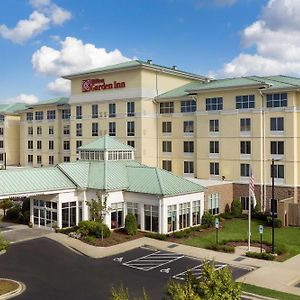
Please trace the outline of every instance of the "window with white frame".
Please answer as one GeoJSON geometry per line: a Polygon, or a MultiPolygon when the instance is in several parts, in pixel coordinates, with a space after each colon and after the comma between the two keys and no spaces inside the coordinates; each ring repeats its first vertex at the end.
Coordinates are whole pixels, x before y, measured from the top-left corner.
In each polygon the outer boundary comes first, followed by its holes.
{"type": "Polygon", "coordinates": [[[181,111],[182,113],[195,112],[197,109],[196,101],[194,100],[183,100],[185,101],[181,101],[181,111]]]}
{"type": "Polygon", "coordinates": [[[158,206],[150,205],[146,205],[145,203],[144,208],[144,228],[146,231],[157,232],[158,232],[158,223],[159,225],[158,216],[159,218],[158,210],[158,206]]]}
{"type": "Polygon", "coordinates": [[[244,95],[242,96],[236,96],[236,109],[244,109],[255,108],[255,96],[253,95],[244,95]]]}
{"type": "Polygon", "coordinates": [[[33,112],[27,112],[26,115],[26,120],[28,121],[32,121],[33,119],[33,112]]]}
{"type": "Polygon", "coordinates": [[[168,232],[171,232],[177,230],[177,226],[176,222],[177,216],[177,206],[175,205],[168,205],[168,232]]]}
{"type": "Polygon", "coordinates": [[[54,165],[54,156],[49,156],[49,165],[54,165]]]}
{"type": "Polygon", "coordinates": [[[284,118],[282,117],[272,117],[274,118],[270,118],[270,130],[273,131],[284,131],[284,118]]]}
{"type": "Polygon", "coordinates": [[[0,140],[0,149],[3,149],[4,147],[4,141],[2,140],[0,140]]]}
{"type": "Polygon", "coordinates": [[[183,124],[183,132],[186,133],[193,133],[194,131],[194,121],[184,121],[183,124]]]}
{"type": "Polygon", "coordinates": [[[33,148],[33,141],[32,140],[28,140],[28,148],[27,146],[28,150],[32,150],[33,148]]]}
{"type": "Polygon", "coordinates": [[[64,125],[63,128],[63,135],[70,135],[70,125],[64,125]]]}
{"type": "Polygon", "coordinates": [[[109,103],[109,116],[110,118],[115,117],[116,117],[116,104],[114,103],[109,103]]]}
{"type": "Polygon", "coordinates": [[[92,123],[92,136],[98,136],[98,123],[92,123]]]}
{"type": "Polygon", "coordinates": [[[274,171],[271,164],[271,170],[270,175],[271,173],[271,179],[274,175],[274,178],[279,179],[284,179],[284,165],[274,165],[274,171]]]}
{"type": "Polygon", "coordinates": [[[220,198],[220,193],[211,193],[213,194],[209,194],[208,201],[208,208],[209,212],[213,215],[219,214],[220,198]]]}
{"type": "Polygon", "coordinates": [[[287,93],[276,93],[272,94],[267,94],[267,98],[266,103],[268,108],[281,107],[287,107],[288,101],[288,97],[287,93]]]}
{"type": "Polygon", "coordinates": [[[274,155],[284,155],[284,142],[282,141],[272,141],[270,142],[270,146],[271,154],[274,155]]]}
{"type": "Polygon", "coordinates": [[[70,151],[70,141],[63,141],[63,149],[68,151],[69,149],[70,151]]]}
{"type": "Polygon", "coordinates": [[[184,161],[184,174],[194,174],[194,161],[184,161]]]}
{"type": "Polygon", "coordinates": [[[192,225],[197,225],[201,224],[201,211],[200,200],[197,200],[192,202],[192,225]]]}
{"type": "Polygon", "coordinates": [[[62,118],[63,120],[67,120],[70,119],[71,112],[70,109],[63,109],[62,112],[62,118]]]}
{"type": "Polygon", "coordinates": [[[92,104],[92,118],[98,118],[98,104],[92,104]]]}
{"type": "Polygon", "coordinates": [[[56,111],[54,110],[48,110],[47,113],[47,119],[50,120],[55,120],[56,116],[56,111]]]}
{"type": "Polygon", "coordinates": [[[135,123],[134,121],[130,121],[128,122],[127,123],[127,136],[134,136],[135,134],[135,123]]]}
{"type": "Polygon", "coordinates": [[[38,111],[36,112],[35,113],[35,120],[41,121],[42,119],[43,121],[43,111],[38,111]]]}
{"type": "Polygon", "coordinates": [[[114,122],[109,122],[109,136],[116,136],[116,123],[114,122]]]}
{"type": "Polygon", "coordinates": [[[33,128],[34,127],[30,126],[28,128],[28,135],[33,135],[33,128]]]}
{"type": "Polygon", "coordinates": [[[82,136],[82,124],[81,123],[77,123],[76,126],[76,136],[82,136]]]}
{"type": "Polygon", "coordinates": [[[4,122],[5,118],[5,115],[4,114],[0,114],[0,122],[4,122]]]}
{"type": "Polygon", "coordinates": [[[119,202],[117,203],[112,203],[111,206],[111,228],[114,229],[119,228],[123,226],[124,203],[123,202],[119,202]]]}
{"type": "Polygon", "coordinates": [[[162,122],[162,133],[168,133],[166,134],[170,133],[168,134],[172,133],[172,122],[168,121],[164,122],[162,122]]]}
{"type": "Polygon", "coordinates": [[[251,119],[249,118],[241,118],[240,121],[240,131],[243,132],[247,132],[251,131],[251,119]]]}
{"type": "Polygon", "coordinates": [[[42,142],[43,141],[39,140],[37,142],[37,149],[41,150],[42,148],[42,142]]]}
{"type": "Polygon", "coordinates": [[[162,141],[162,152],[172,152],[172,142],[170,141],[162,141]]]}
{"type": "Polygon", "coordinates": [[[37,164],[40,165],[42,164],[42,156],[41,155],[37,155],[36,157],[37,161],[37,164]]]}
{"type": "Polygon", "coordinates": [[[209,153],[212,154],[219,154],[219,141],[210,141],[209,148],[209,153]]]}
{"type": "Polygon", "coordinates": [[[184,141],[183,144],[183,152],[186,153],[193,153],[194,151],[194,142],[192,141],[184,141]]]}
{"type": "Polygon", "coordinates": [[[127,146],[128,145],[132,147],[135,148],[135,141],[131,140],[128,140],[127,142],[127,146]]]}
{"type": "Polygon", "coordinates": [[[215,132],[219,132],[219,120],[217,119],[213,120],[209,120],[209,130],[211,133],[215,132]]]}
{"type": "Polygon", "coordinates": [[[0,136],[3,136],[4,134],[4,128],[2,127],[0,127],[0,136]]]}
{"type": "Polygon", "coordinates": [[[241,204],[242,206],[242,210],[249,210],[249,198],[250,197],[246,196],[247,197],[244,196],[240,197],[241,204]]]}
{"type": "Polygon", "coordinates": [[[76,143],[76,153],[78,153],[78,148],[82,146],[82,141],[81,140],[77,140],[76,143]]]}
{"type": "Polygon", "coordinates": [[[37,126],[36,130],[37,128],[37,135],[42,135],[42,127],[41,126],[37,126]]]}
{"type": "Polygon", "coordinates": [[[31,155],[28,155],[27,160],[28,164],[32,164],[33,162],[33,155],[29,154],[31,155]]]}
{"type": "Polygon", "coordinates": [[[166,170],[170,172],[172,171],[172,161],[170,160],[162,160],[162,169],[166,170]]]}
{"type": "Polygon", "coordinates": [[[54,142],[55,141],[51,140],[49,141],[48,142],[48,146],[49,150],[54,150],[54,142]]]}
{"type": "Polygon", "coordinates": [[[210,165],[210,175],[215,175],[213,176],[219,175],[219,163],[217,162],[211,162],[210,165]]]}
{"type": "Polygon", "coordinates": [[[249,141],[241,141],[240,144],[240,154],[247,155],[251,154],[251,142],[249,141]]]}
{"type": "Polygon", "coordinates": [[[54,135],[54,126],[49,126],[48,131],[49,136],[50,135],[54,135]]]}
{"type": "Polygon", "coordinates": [[[138,208],[138,203],[131,202],[127,202],[126,204],[127,208],[127,214],[131,213],[132,214],[135,216],[136,220],[138,225],[140,225],[140,218],[138,208]]]}
{"type": "Polygon", "coordinates": [[[70,157],[68,156],[64,156],[63,159],[64,162],[70,162],[70,157]]]}
{"type": "Polygon", "coordinates": [[[130,117],[135,116],[135,102],[127,102],[127,116],[130,117]]]}
{"type": "Polygon", "coordinates": [[[174,102],[162,102],[164,103],[160,103],[160,114],[170,114],[174,113],[174,102]]]}
{"type": "Polygon", "coordinates": [[[81,105],[77,105],[76,108],[76,119],[82,119],[82,106],[81,105]]]}
{"type": "Polygon", "coordinates": [[[76,205],[76,201],[74,201],[70,202],[62,203],[62,228],[75,226],[76,224],[76,209],[77,211],[76,205]]]}
{"type": "Polygon", "coordinates": [[[250,164],[240,164],[240,176],[243,177],[249,177],[250,173],[250,164]]]}
{"type": "Polygon", "coordinates": [[[179,229],[183,229],[189,227],[190,227],[190,202],[185,202],[187,203],[180,203],[179,206],[179,229]]]}
{"type": "Polygon", "coordinates": [[[206,98],[206,111],[210,111],[223,110],[223,98],[221,97],[214,97],[212,98],[206,98]]]}

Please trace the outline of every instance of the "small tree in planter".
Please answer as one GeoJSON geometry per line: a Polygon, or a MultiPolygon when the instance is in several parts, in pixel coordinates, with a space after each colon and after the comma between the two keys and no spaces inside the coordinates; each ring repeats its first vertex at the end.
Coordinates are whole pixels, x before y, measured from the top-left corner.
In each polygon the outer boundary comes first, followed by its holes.
{"type": "Polygon", "coordinates": [[[137,221],[135,215],[131,214],[133,213],[128,213],[125,219],[125,230],[128,235],[136,235],[138,231],[137,221]]]}
{"type": "Polygon", "coordinates": [[[0,209],[2,209],[4,214],[4,218],[6,215],[6,211],[14,206],[14,201],[13,201],[10,199],[3,199],[5,200],[0,200],[0,209]]]}

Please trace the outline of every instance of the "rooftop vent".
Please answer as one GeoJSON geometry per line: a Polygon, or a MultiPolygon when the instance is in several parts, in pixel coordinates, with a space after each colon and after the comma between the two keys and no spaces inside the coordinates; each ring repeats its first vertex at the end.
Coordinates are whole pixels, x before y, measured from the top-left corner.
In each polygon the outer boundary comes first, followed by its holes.
{"type": "Polygon", "coordinates": [[[150,59],[148,59],[147,62],[148,64],[152,64],[152,60],[150,59]]]}
{"type": "Polygon", "coordinates": [[[175,65],[173,65],[172,68],[173,70],[177,70],[177,66],[175,65]]]}

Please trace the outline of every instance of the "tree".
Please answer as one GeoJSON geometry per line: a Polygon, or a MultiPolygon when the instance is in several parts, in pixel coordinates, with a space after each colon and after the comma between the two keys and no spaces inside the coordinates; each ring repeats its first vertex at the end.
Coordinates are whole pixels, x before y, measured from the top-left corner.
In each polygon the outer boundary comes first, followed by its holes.
{"type": "Polygon", "coordinates": [[[138,227],[135,215],[131,214],[133,213],[128,213],[125,219],[125,230],[128,235],[136,235],[138,231],[138,227]]]}
{"type": "Polygon", "coordinates": [[[86,201],[87,206],[88,205],[90,212],[91,217],[93,221],[98,221],[103,222],[105,217],[108,212],[107,201],[107,194],[103,195],[99,193],[96,194],[97,198],[98,199],[91,199],[90,201],[86,201]]]}
{"type": "Polygon", "coordinates": [[[13,201],[10,199],[5,199],[1,201],[0,202],[0,209],[2,209],[4,213],[4,218],[6,215],[6,211],[14,206],[14,201],[13,201]]]}
{"type": "MultiPolygon", "coordinates": [[[[129,295],[128,288],[124,288],[123,284],[121,284],[121,285],[119,288],[115,289],[114,287],[112,288],[111,299],[114,300],[127,300],[132,299],[129,295]]],[[[134,298],[134,300],[150,300],[149,296],[146,293],[144,289],[143,290],[143,297],[141,298],[134,298]]]]}
{"type": "Polygon", "coordinates": [[[240,201],[238,199],[234,199],[231,204],[231,212],[234,217],[240,217],[242,213],[242,205],[240,201]]]}

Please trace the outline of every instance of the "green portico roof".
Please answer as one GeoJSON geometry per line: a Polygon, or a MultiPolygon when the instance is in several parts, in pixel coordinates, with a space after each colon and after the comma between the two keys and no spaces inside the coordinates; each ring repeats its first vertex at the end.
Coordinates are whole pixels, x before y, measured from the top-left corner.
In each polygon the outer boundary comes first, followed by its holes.
{"type": "Polygon", "coordinates": [[[115,150],[134,150],[134,148],[121,142],[118,140],[108,135],[106,135],[86,145],[79,147],[78,150],[96,150],[100,151],[115,150]]]}
{"type": "Polygon", "coordinates": [[[69,98],[65,97],[58,97],[60,98],[55,98],[42,101],[35,103],[36,104],[27,105],[27,107],[34,107],[44,105],[64,105],[69,103],[69,98]]]}
{"type": "Polygon", "coordinates": [[[12,103],[8,104],[0,104],[0,113],[3,114],[15,113],[26,108],[26,104],[24,103],[12,103]]]}

